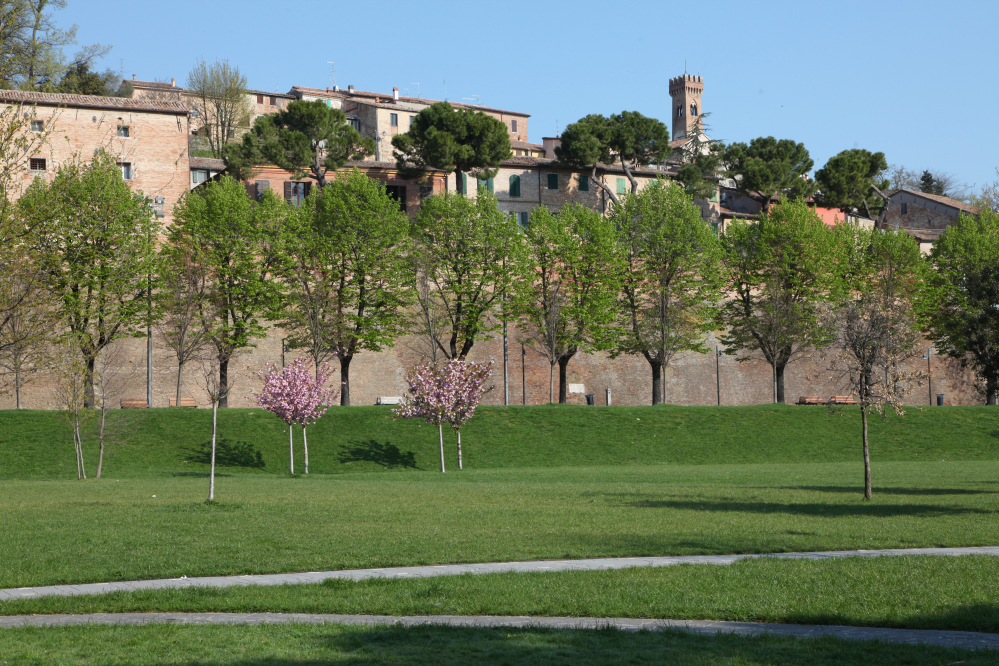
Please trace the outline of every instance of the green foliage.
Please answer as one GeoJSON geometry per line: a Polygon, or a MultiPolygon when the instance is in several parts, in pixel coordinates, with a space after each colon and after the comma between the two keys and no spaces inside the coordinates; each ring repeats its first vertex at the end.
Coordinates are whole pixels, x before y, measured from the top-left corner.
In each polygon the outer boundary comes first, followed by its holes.
{"type": "Polygon", "coordinates": [[[524,285],[521,311],[529,323],[532,341],[553,365],[559,363],[559,403],[565,403],[567,398],[566,365],[578,351],[610,350],[615,336],[613,325],[619,282],[620,261],[617,251],[613,224],[600,214],[579,204],[569,204],[553,215],[546,207],[538,207],[531,213],[531,223],[524,233],[534,274],[524,285]]]}
{"type": "Polygon", "coordinates": [[[277,113],[258,116],[250,132],[244,135],[241,143],[228,146],[224,152],[224,158],[230,174],[239,180],[249,180],[255,165],[266,162],[287,170],[296,178],[312,177],[320,187],[325,187],[327,171],[338,169],[353,160],[359,160],[374,152],[374,139],[363,137],[349,124],[343,111],[327,106],[321,99],[309,102],[297,100],[289,103],[287,108],[277,113]]]}
{"type": "Polygon", "coordinates": [[[660,385],[661,371],[681,351],[707,353],[703,335],[714,327],[715,307],[721,296],[723,281],[720,269],[721,253],[717,236],[702,219],[700,210],[679,185],[660,178],[613,208],[612,221],[618,229],[621,252],[625,265],[622,274],[623,294],[618,315],[622,336],[616,343],[616,353],[643,354],[652,367],[652,403],[659,404],[663,398],[660,385]]]}
{"type": "Polygon", "coordinates": [[[404,311],[411,282],[408,259],[409,219],[400,211],[398,201],[387,195],[383,182],[368,177],[356,170],[330,181],[326,187],[311,195],[289,221],[286,265],[282,271],[288,286],[282,328],[290,333],[290,346],[306,348],[317,367],[334,353],[340,361],[342,387],[341,404],[350,405],[348,368],[351,360],[361,350],[379,352],[404,332],[404,311]]]}
{"type": "Polygon", "coordinates": [[[881,189],[886,189],[884,185],[874,181],[888,167],[884,154],[880,152],[872,153],[863,149],[851,149],[843,151],[829,159],[825,166],[814,174],[818,191],[816,198],[820,205],[830,208],[839,208],[842,212],[855,214],[862,213],[868,218],[872,218],[870,206],[881,199],[872,186],[876,184],[881,189]]]}
{"type": "Polygon", "coordinates": [[[211,338],[220,368],[220,386],[228,387],[228,363],[240,349],[255,346],[252,339],[264,336],[266,329],[260,318],[280,311],[282,285],[273,278],[283,250],[286,204],[268,191],[260,202],[249,200],[243,185],[227,175],[187,195],[174,209],[175,220],[168,233],[167,244],[181,252],[190,251],[205,272],[209,286],[208,303],[199,315],[204,326],[212,332],[211,338]]]}
{"type": "Polygon", "coordinates": [[[244,131],[249,127],[253,109],[247,97],[247,79],[236,66],[230,66],[227,60],[217,60],[211,64],[199,59],[188,76],[186,98],[190,101],[192,110],[197,118],[199,138],[207,139],[211,157],[223,159],[226,146],[235,139],[238,131],[244,131]]]}
{"type": "Polygon", "coordinates": [[[753,352],[760,352],[776,372],[777,402],[783,402],[783,369],[789,362],[809,349],[830,344],[834,334],[822,317],[822,307],[836,289],[835,273],[839,248],[837,237],[802,200],[782,202],[761,215],[758,223],[735,222],[723,235],[724,261],[728,276],[728,290],[736,295],[722,306],[720,321],[729,328],[721,338],[728,354],[740,354],[740,360],[748,359],[753,352]]]}
{"type": "Polygon", "coordinates": [[[999,213],[984,208],[977,217],[961,216],[941,237],[931,252],[931,260],[936,270],[931,282],[933,287],[922,310],[929,337],[935,341],[938,351],[963,360],[972,366],[984,384],[987,404],[994,405],[999,391],[999,286],[999,213]]]}
{"type": "Polygon", "coordinates": [[[91,71],[89,61],[75,61],[69,65],[53,92],[84,95],[131,97],[131,84],[127,88],[123,84],[120,91],[115,89],[118,82],[118,74],[109,68],[102,73],[91,71]],[[128,91],[127,95],[119,93],[128,91]]]}
{"type": "Polygon", "coordinates": [[[394,156],[401,176],[408,179],[420,178],[430,169],[457,173],[458,191],[462,194],[462,174],[470,173],[481,180],[495,177],[499,163],[511,156],[509,133],[504,123],[481,112],[465,108],[456,110],[448,102],[438,102],[422,110],[415,118],[408,132],[393,137],[394,156]]]}
{"type": "Polygon", "coordinates": [[[812,194],[813,184],[804,178],[813,167],[814,163],[804,145],[787,139],[777,140],[773,137],[758,137],[747,144],[739,142],[730,145],[725,149],[724,160],[728,166],[729,175],[735,179],[738,192],[747,194],[758,193],[764,197],[763,209],[767,210],[771,198],[778,196],[782,199],[806,198],[812,194]]]}
{"type": "Polygon", "coordinates": [[[448,359],[465,358],[475,341],[489,339],[488,333],[498,329],[500,325],[490,320],[489,314],[506,293],[517,293],[517,286],[525,266],[523,242],[516,221],[498,210],[496,197],[480,186],[474,200],[460,194],[446,193],[424,199],[411,231],[415,241],[414,258],[418,282],[425,286],[418,293],[418,310],[439,313],[440,325],[420,325],[418,335],[429,339],[429,345],[448,359]]]}
{"type": "Polygon", "coordinates": [[[77,346],[88,369],[87,403],[92,406],[94,361],[100,352],[118,338],[139,332],[149,321],[148,276],[155,272],[154,240],[161,229],[145,197],[131,190],[113,156],[100,150],[89,163],[76,159],[60,165],[52,182],[37,178],[18,202],[19,209],[32,230],[28,240],[29,251],[36,258],[40,282],[55,300],[59,318],[71,335],[73,345],[77,346]]]}
{"type": "Polygon", "coordinates": [[[602,183],[596,174],[598,163],[609,164],[619,163],[630,181],[632,194],[638,191],[638,182],[631,172],[633,168],[663,162],[670,155],[669,134],[666,125],[657,119],[647,117],[638,112],[626,111],[606,117],[598,114],[591,114],[567,126],[561,137],[561,145],[554,150],[559,162],[573,168],[588,168],[592,170],[592,181],[602,188],[613,201],[619,201],[617,193],[602,183]]]}
{"type": "Polygon", "coordinates": [[[919,191],[925,193],[942,196],[946,194],[944,183],[936,178],[934,176],[930,171],[924,170],[920,178],[919,185],[919,191]]]}

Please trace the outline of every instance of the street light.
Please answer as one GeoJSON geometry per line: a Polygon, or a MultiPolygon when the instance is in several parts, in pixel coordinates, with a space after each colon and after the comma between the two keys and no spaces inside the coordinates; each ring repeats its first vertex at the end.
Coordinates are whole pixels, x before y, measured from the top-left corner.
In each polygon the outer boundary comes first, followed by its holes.
{"type": "Polygon", "coordinates": [[[720,358],[722,355],[722,353],[716,345],[716,381],[717,401],[717,405],[720,406],[720,358]]]}
{"type": "Polygon", "coordinates": [[[932,378],[931,369],[931,360],[932,348],[927,348],[927,352],[923,354],[922,359],[927,360],[928,382],[928,403],[931,407],[933,404],[932,378]]]}

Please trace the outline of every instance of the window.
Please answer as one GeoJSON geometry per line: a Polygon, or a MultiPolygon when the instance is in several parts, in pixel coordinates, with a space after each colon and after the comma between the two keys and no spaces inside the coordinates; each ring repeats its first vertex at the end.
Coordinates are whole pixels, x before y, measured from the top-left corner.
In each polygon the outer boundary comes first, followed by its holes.
{"type": "Polygon", "coordinates": [[[719,235],[719,223],[717,222],[711,222],[710,225],[712,231],[717,238],[719,235]]]}
{"type": "Polygon", "coordinates": [[[259,104],[263,104],[264,102],[263,98],[264,96],[260,94],[259,94],[257,95],[256,96],[256,103],[259,104]]]}
{"type": "Polygon", "coordinates": [[[627,192],[624,178],[616,178],[616,194],[624,194],[627,192]]]}
{"type": "Polygon", "coordinates": [[[127,125],[117,125],[117,136],[121,138],[128,138],[130,135],[130,127],[127,125]]]}
{"type": "Polygon", "coordinates": [[[510,176],[509,195],[512,197],[521,197],[521,181],[520,176],[515,174],[510,176]]]}
{"type": "Polygon", "coordinates": [[[516,133],[518,130],[518,122],[516,119],[512,119],[511,122],[511,132],[516,133]]]}
{"type": "Polygon", "coordinates": [[[906,215],[908,211],[907,210],[907,203],[903,202],[902,204],[901,202],[901,213],[902,215],[906,215]]]}
{"type": "Polygon", "coordinates": [[[349,123],[354,130],[360,132],[360,122],[358,118],[351,118],[350,120],[349,118],[349,123]]]}
{"type": "Polygon", "coordinates": [[[31,132],[44,132],[44,121],[40,120],[31,120],[31,132]]]}
{"type": "Polygon", "coordinates": [[[192,183],[196,185],[201,183],[207,181],[209,174],[208,170],[192,170],[191,174],[192,178],[192,183]]]}
{"type": "Polygon", "coordinates": [[[269,105],[272,106],[277,106],[276,96],[269,96],[269,105]]]}
{"type": "Polygon", "coordinates": [[[307,182],[301,182],[287,181],[284,185],[284,197],[287,202],[292,204],[296,207],[301,207],[309,193],[311,188],[311,183],[307,182]]]}
{"type": "Polygon", "coordinates": [[[132,167],[131,163],[127,162],[118,163],[118,165],[121,170],[122,176],[124,180],[132,180],[132,167]]]}
{"type": "Polygon", "coordinates": [[[31,171],[46,171],[46,158],[31,158],[29,162],[29,167],[31,171]]]}
{"type": "Polygon", "coordinates": [[[547,176],[547,189],[552,190],[558,190],[558,173],[549,173],[547,176]]]}
{"type": "Polygon", "coordinates": [[[690,115],[695,117],[698,115],[697,111],[698,109],[696,103],[691,103],[690,108],[690,115]]]}
{"type": "Polygon", "coordinates": [[[486,179],[488,180],[477,179],[477,187],[484,187],[487,191],[491,193],[494,191],[493,182],[493,178],[486,179]]]}
{"type": "Polygon", "coordinates": [[[461,175],[461,193],[468,195],[468,181],[467,174],[463,172],[461,175]]]}
{"type": "Polygon", "coordinates": [[[415,115],[410,115],[409,118],[409,126],[411,127],[414,125],[416,117],[415,115]]]}
{"type": "Polygon", "coordinates": [[[406,186],[387,185],[386,188],[386,193],[391,197],[399,202],[399,208],[401,212],[406,213],[406,186]]]}
{"type": "Polygon", "coordinates": [[[584,175],[578,175],[578,191],[589,191],[588,176],[584,175]]]}
{"type": "Polygon", "coordinates": [[[529,224],[529,212],[520,212],[519,217],[520,227],[526,228],[529,224]]]}
{"type": "Polygon", "coordinates": [[[398,122],[398,114],[396,113],[391,113],[390,116],[390,125],[393,127],[398,127],[399,123],[398,122]]]}
{"type": "Polygon", "coordinates": [[[192,118],[199,118],[199,112],[196,108],[192,108],[190,113],[192,118]]]}

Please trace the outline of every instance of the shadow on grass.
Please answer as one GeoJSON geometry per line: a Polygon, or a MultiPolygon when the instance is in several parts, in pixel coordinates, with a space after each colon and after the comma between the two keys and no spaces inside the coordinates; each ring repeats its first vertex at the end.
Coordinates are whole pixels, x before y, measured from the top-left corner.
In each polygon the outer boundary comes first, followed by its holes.
{"type": "MultiPolygon", "coordinates": [[[[873,489],[874,494],[891,495],[912,495],[935,496],[958,495],[999,494],[999,491],[943,488],[894,488],[890,487],[884,488],[875,485],[873,489]]],[[[821,492],[863,494],[863,486],[784,486],[778,488],[785,490],[799,490],[821,492]]],[[[772,490],[772,487],[758,487],[762,489],[772,490]]]]}
{"type": "MultiPolygon", "coordinates": [[[[966,507],[955,507],[919,504],[897,505],[884,505],[867,502],[854,504],[751,502],[723,500],[678,500],[643,498],[635,495],[633,501],[620,501],[624,505],[637,508],[685,510],[690,511],[735,512],[763,514],[788,514],[818,517],[891,517],[904,516],[937,517],[977,514],[984,515],[993,515],[995,511],[966,507]]],[[[875,497],[879,494],[875,489],[875,497]]],[[[858,492],[858,498],[863,494],[858,492]]]]}
{"type": "MultiPolygon", "coordinates": [[[[261,452],[248,442],[227,440],[223,438],[216,441],[216,466],[231,467],[239,467],[263,469],[265,465],[261,452]]],[[[187,447],[181,449],[183,458],[190,462],[211,465],[211,442],[204,442],[199,449],[187,447]]]]}
{"type": "MultiPolygon", "coordinates": [[[[174,472],[169,476],[176,477],[208,478],[210,476],[210,472],[174,472]]],[[[215,474],[216,478],[223,477],[231,477],[231,474],[219,473],[217,470],[215,474]]]]}
{"type": "Polygon", "coordinates": [[[395,445],[388,442],[383,443],[373,439],[365,441],[356,441],[348,442],[339,455],[339,462],[343,464],[355,462],[371,462],[388,469],[404,468],[411,469],[418,469],[415,453],[411,451],[402,451],[395,445]]]}

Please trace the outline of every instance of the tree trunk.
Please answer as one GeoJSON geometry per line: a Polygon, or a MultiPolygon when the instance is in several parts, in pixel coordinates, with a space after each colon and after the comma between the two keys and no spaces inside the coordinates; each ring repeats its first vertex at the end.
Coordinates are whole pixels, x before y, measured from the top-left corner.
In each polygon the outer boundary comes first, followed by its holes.
{"type": "Polygon", "coordinates": [[[461,444],[460,428],[457,431],[457,448],[458,458],[459,470],[463,470],[463,465],[461,444]]]}
{"type": "Polygon", "coordinates": [[[208,501],[210,502],[214,501],[215,479],[216,444],[217,422],[217,418],[218,400],[212,402],[212,426],[211,449],[210,472],[209,492],[208,501]]]}
{"type": "Polygon", "coordinates": [[[176,401],[175,406],[179,408],[181,406],[182,386],[182,372],[184,364],[184,361],[179,361],[178,364],[177,378],[176,389],[176,401]]]}
{"type": "Polygon", "coordinates": [[[785,404],[785,372],[786,364],[785,364],[775,366],[776,378],[776,402],[779,404],[785,404]]]}
{"type": "Polygon", "coordinates": [[[550,363],[550,373],[549,400],[549,404],[554,403],[554,372],[555,362],[550,363]]]}
{"type": "Polygon", "coordinates": [[[288,424],[289,438],[290,465],[290,474],[294,476],[294,463],[293,440],[293,424],[288,424]]]}
{"type": "Polygon", "coordinates": [[[441,465],[441,469],[442,473],[446,473],[445,467],[444,450],[442,428],[442,424],[439,424],[439,439],[440,447],[441,465]]]}
{"type": "Polygon", "coordinates": [[[567,394],[568,390],[567,377],[567,365],[575,353],[575,348],[572,351],[562,355],[558,358],[559,372],[559,404],[567,404],[567,394]]]}
{"type": "Polygon", "coordinates": [[[309,461],[308,457],[307,436],[307,427],[303,426],[302,432],[303,438],[304,462],[304,473],[307,474],[309,473],[309,461]]]}
{"type": "Polygon", "coordinates": [[[80,424],[78,419],[75,427],[75,431],[76,442],[79,460],[79,474],[81,479],[86,480],[85,462],[84,460],[82,448],[82,439],[80,435],[80,424]]]}
{"type": "Polygon", "coordinates": [[[999,388],[999,375],[994,375],[986,380],[986,405],[993,406],[997,404],[997,388],[999,388]]]}
{"type": "Polygon", "coordinates": [[[350,364],[352,360],[352,355],[338,356],[340,364],[340,379],[341,383],[340,406],[351,406],[350,395],[349,372],[350,364]]]}
{"type": "Polygon", "coordinates": [[[872,498],[871,473],[868,438],[867,406],[862,401],[861,408],[863,439],[864,473],[864,494],[866,501],[872,498]]]}
{"type": "Polygon", "coordinates": [[[219,367],[219,393],[218,408],[228,408],[228,359],[224,360],[220,360],[219,367]]]}
{"type": "Polygon", "coordinates": [[[97,469],[95,477],[97,479],[101,478],[105,439],[104,439],[106,424],[106,416],[107,414],[106,403],[102,405],[101,416],[99,430],[99,453],[97,469]]]}
{"type": "Polygon", "coordinates": [[[662,404],[663,400],[662,389],[662,363],[657,361],[649,360],[652,374],[652,404],[657,405],[662,404]]]}
{"type": "Polygon", "coordinates": [[[15,369],[15,389],[16,409],[20,410],[23,409],[21,383],[20,363],[19,361],[15,369]]]}
{"type": "Polygon", "coordinates": [[[84,394],[84,403],[86,409],[93,409],[95,405],[94,374],[95,359],[92,357],[87,359],[86,366],[84,394]]]}

